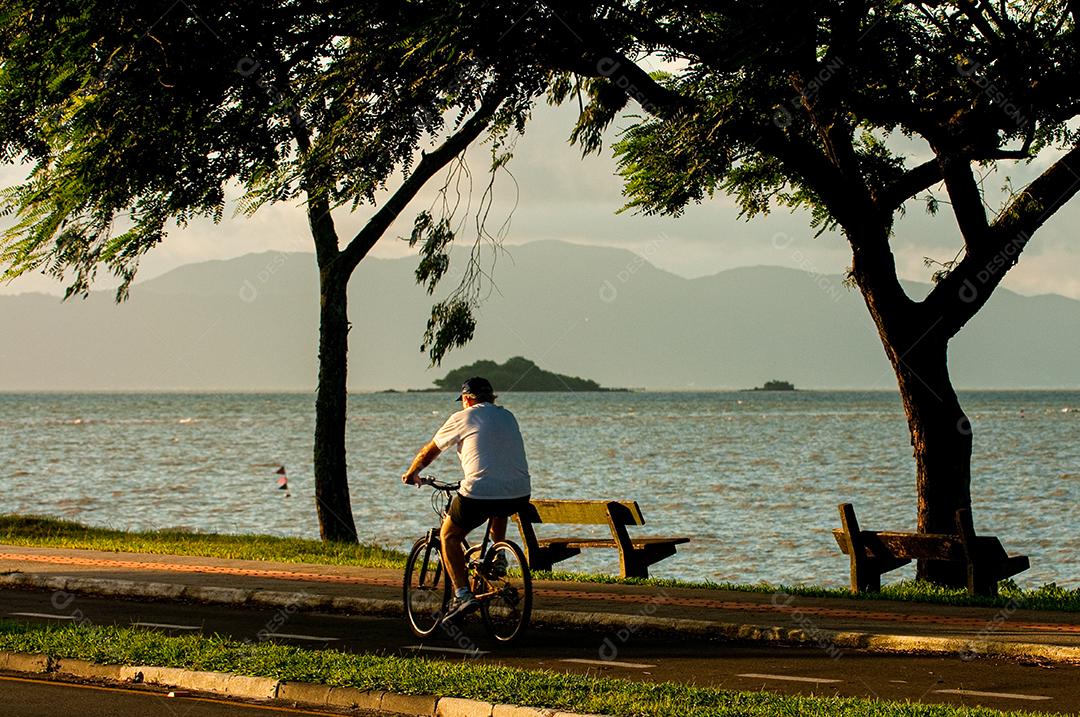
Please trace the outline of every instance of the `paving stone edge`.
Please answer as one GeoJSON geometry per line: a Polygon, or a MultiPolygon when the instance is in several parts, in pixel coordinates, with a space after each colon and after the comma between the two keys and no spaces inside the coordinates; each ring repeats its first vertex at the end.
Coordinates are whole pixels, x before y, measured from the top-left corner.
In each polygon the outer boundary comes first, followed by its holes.
{"type": "MultiPolygon", "coordinates": [[[[1011,642],[988,639],[967,640],[955,638],[801,628],[660,617],[642,614],[635,615],[595,612],[564,612],[549,610],[533,610],[533,623],[539,626],[608,629],[619,635],[620,631],[660,633],[771,643],[810,645],[829,650],[859,649],[883,652],[948,654],[966,657],[993,656],[1036,659],[1054,662],[1080,663],[1080,647],[1011,642]]],[[[394,600],[323,595],[302,591],[293,592],[198,586],[117,579],[82,578],[14,572],[0,576],[0,588],[25,588],[54,590],[100,596],[137,598],[166,601],[185,600],[209,604],[261,606],[379,616],[399,617],[402,613],[400,601],[394,600]]]]}
{"type": "Polygon", "coordinates": [[[373,691],[223,673],[150,666],[106,665],[75,659],[50,657],[45,655],[0,651],[0,670],[30,674],[69,677],[99,681],[134,684],[142,683],[212,694],[234,698],[322,707],[339,707],[377,711],[413,717],[605,717],[504,704],[496,704],[468,699],[427,695],[406,695],[389,692],[373,691]]]}

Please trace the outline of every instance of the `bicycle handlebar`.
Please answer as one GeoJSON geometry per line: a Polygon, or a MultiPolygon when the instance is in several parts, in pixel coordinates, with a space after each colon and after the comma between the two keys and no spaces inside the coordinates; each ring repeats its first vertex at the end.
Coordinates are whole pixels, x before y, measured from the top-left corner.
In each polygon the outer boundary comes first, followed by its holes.
{"type": "Polygon", "coordinates": [[[457,490],[460,486],[460,482],[448,483],[439,481],[433,476],[426,476],[420,475],[417,483],[414,484],[418,487],[426,485],[432,487],[437,490],[450,492],[457,490]]]}

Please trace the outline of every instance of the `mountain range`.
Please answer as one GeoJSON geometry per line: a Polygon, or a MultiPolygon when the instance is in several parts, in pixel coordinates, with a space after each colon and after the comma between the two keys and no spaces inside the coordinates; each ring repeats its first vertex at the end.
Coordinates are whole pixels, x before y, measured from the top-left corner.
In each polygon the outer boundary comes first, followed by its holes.
{"type": "MultiPolygon", "coordinates": [[[[895,388],[895,379],[859,293],[844,286],[842,277],[764,266],[734,269],[690,280],[659,269],[640,256],[624,250],[542,240],[483,255],[479,265],[494,278],[485,285],[475,338],[466,348],[451,352],[442,367],[430,368],[419,347],[432,300],[413,278],[417,258],[364,260],[350,282],[350,389],[426,388],[452,368],[478,360],[527,356],[551,371],[593,379],[606,386],[655,389],[749,388],[769,379],[789,380],[800,388],[895,388]]],[[[116,305],[111,292],[96,292],[83,301],[38,294],[0,296],[0,391],[83,390],[315,390],[319,291],[314,255],[303,253],[265,253],[188,265],[135,285],[127,302],[116,305]]],[[[1001,289],[950,345],[950,367],[955,385],[967,388],[1080,388],[1080,302],[1057,295],[1023,296],[1001,289]]],[[[453,255],[448,287],[467,262],[462,250],[453,255]]],[[[914,298],[924,296],[930,286],[911,283],[905,287],[914,298]]]]}

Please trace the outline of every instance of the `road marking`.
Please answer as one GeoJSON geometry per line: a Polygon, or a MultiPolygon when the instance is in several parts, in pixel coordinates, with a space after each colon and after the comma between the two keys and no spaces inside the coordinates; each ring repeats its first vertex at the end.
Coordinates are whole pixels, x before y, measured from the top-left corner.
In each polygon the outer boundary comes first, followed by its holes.
{"type": "Polygon", "coordinates": [[[650,664],[627,662],[623,662],[611,660],[585,659],[581,658],[568,658],[559,660],[563,662],[603,666],[612,666],[639,669],[652,668],[658,666],[654,664],[650,664]]]}
{"type": "Polygon", "coordinates": [[[183,625],[162,623],[144,622],[132,622],[131,625],[137,627],[147,627],[167,629],[188,630],[201,630],[202,626],[183,625]]]}
{"type": "Polygon", "coordinates": [[[338,641],[340,638],[325,636],[317,636],[283,633],[269,633],[268,637],[275,638],[284,638],[297,640],[316,641],[320,642],[333,641],[338,641]]]}
{"type": "Polygon", "coordinates": [[[76,616],[72,615],[48,614],[44,613],[28,612],[11,612],[9,615],[41,618],[63,620],[74,620],[76,616]]]}
{"type": "Polygon", "coordinates": [[[455,654],[480,655],[489,654],[489,651],[474,649],[451,648],[445,647],[437,647],[421,645],[410,645],[403,648],[408,650],[421,651],[441,652],[455,654]]]}
{"type": "Polygon", "coordinates": [[[736,675],[739,677],[759,679],[765,679],[787,681],[813,683],[839,683],[843,680],[823,678],[795,677],[797,676],[764,674],[760,673],[744,673],[736,675]]]}
{"type": "Polygon", "coordinates": [[[958,689],[943,689],[934,691],[937,693],[944,694],[953,694],[965,696],[986,697],[990,697],[1036,701],[1047,700],[1054,699],[1049,696],[988,692],[958,689]]]}

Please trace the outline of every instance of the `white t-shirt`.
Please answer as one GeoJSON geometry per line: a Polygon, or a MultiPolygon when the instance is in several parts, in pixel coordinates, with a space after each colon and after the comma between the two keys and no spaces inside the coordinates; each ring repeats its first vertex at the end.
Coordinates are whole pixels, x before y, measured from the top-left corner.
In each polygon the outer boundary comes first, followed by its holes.
{"type": "Polygon", "coordinates": [[[510,411],[492,403],[479,403],[451,415],[432,440],[441,451],[453,446],[457,449],[464,475],[459,492],[463,496],[478,499],[506,499],[523,497],[532,493],[524,445],[517,421],[510,411]]]}

